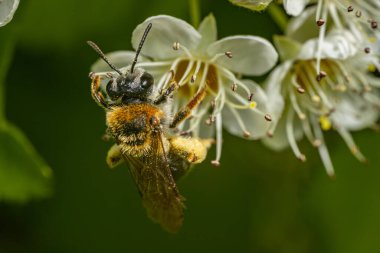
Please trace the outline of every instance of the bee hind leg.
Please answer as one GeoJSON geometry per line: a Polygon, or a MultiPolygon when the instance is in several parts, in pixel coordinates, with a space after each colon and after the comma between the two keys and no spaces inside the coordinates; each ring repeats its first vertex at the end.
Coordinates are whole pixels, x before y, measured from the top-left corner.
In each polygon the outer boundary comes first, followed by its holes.
{"type": "Polygon", "coordinates": [[[108,166],[112,169],[113,169],[124,161],[122,155],[121,151],[118,145],[116,144],[114,144],[109,150],[107,154],[106,163],[107,161],[108,166]]]}
{"type": "Polygon", "coordinates": [[[170,145],[170,153],[174,154],[180,157],[187,162],[191,164],[196,164],[200,163],[204,161],[206,157],[208,149],[214,141],[211,139],[188,138],[178,136],[169,139],[170,145]]]}

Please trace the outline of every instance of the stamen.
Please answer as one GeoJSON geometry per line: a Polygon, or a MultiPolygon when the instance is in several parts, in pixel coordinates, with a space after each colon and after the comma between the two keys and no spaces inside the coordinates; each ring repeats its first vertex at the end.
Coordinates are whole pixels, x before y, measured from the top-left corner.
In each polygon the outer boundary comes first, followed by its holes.
{"type": "Polygon", "coordinates": [[[192,75],[190,80],[192,84],[193,83],[194,83],[196,79],[200,68],[202,64],[203,63],[199,60],[197,60],[197,62],[193,75],[192,75]]]}
{"type": "Polygon", "coordinates": [[[213,63],[221,57],[225,56],[231,59],[232,57],[232,52],[227,51],[227,52],[222,53],[218,53],[215,55],[214,56],[210,61],[210,63],[213,63]]]}
{"type": "Polygon", "coordinates": [[[186,81],[192,68],[194,64],[194,62],[192,59],[188,64],[186,69],[183,75],[178,83],[179,86],[182,86],[185,82],[186,84],[185,80],[186,81]]]}
{"type": "Polygon", "coordinates": [[[240,116],[234,108],[230,107],[228,107],[237,121],[238,124],[242,131],[244,137],[250,137],[250,135],[249,130],[248,132],[243,121],[240,116]]]}
{"type": "Polygon", "coordinates": [[[350,133],[344,128],[340,126],[339,125],[336,129],[342,138],[343,139],[353,155],[361,162],[365,163],[367,160],[364,156],[360,151],[354,141],[350,133]]]}
{"type": "Polygon", "coordinates": [[[271,122],[272,120],[272,119],[271,115],[267,114],[264,116],[264,117],[266,121],[271,122]]]}
{"type": "Polygon", "coordinates": [[[219,112],[216,116],[216,159],[211,162],[211,164],[215,166],[219,166],[220,165],[220,161],[222,148],[222,118],[220,113],[219,112]]]}
{"type": "Polygon", "coordinates": [[[184,46],[178,42],[174,42],[172,48],[174,49],[172,50],[179,51],[177,50],[182,49],[190,59],[193,58],[192,55],[188,49],[184,46]]]}
{"type": "Polygon", "coordinates": [[[291,102],[293,108],[296,112],[300,120],[304,120],[306,117],[305,115],[300,108],[300,107],[297,102],[297,99],[295,95],[290,88],[289,93],[289,94],[291,102]]]}
{"type": "Polygon", "coordinates": [[[367,46],[364,50],[365,53],[368,54],[371,52],[370,48],[368,47],[367,46]]]}
{"type": "MultiPolygon", "coordinates": [[[[320,73],[320,63],[321,59],[322,47],[323,46],[326,29],[327,26],[322,26],[320,30],[319,35],[317,53],[317,73],[320,73]]],[[[327,15],[328,9],[327,11],[327,6],[323,6],[322,21],[323,19],[326,23],[327,21],[327,15]]]]}
{"type": "Polygon", "coordinates": [[[286,121],[286,130],[288,141],[296,157],[303,162],[307,161],[305,155],[301,153],[297,144],[294,134],[293,122],[294,118],[294,112],[291,108],[290,110],[289,108],[286,121]]]}
{"type": "Polygon", "coordinates": [[[355,9],[351,6],[348,6],[347,11],[349,12],[351,12],[355,9]]]}
{"type": "Polygon", "coordinates": [[[327,147],[326,147],[322,131],[319,126],[318,123],[314,117],[310,117],[315,135],[318,140],[320,140],[320,144],[318,148],[319,153],[322,161],[325,167],[327,173],[331,178],[335,177],[334,167],[333,166],[327,147]]]}

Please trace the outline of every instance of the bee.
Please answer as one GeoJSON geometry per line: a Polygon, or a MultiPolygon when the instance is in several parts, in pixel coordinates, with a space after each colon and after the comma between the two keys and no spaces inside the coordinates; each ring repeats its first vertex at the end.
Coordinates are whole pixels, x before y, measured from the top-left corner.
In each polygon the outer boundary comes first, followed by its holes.
{"type": "Polygon", "coordinates": [[[95,74],[90,75],[92,80],[91,87],[91,94],[94,99],[106,112],[107,134],[116,142],[109,151],[106,160],[108,165],[112,168],[125,161],[135,182],[148,215],[153,221],[158,223],[166,230],[173,233],[178,231],[183,222],[184,199],[177,188],[176,181],[187,172],[191,165],[200,163],[205,159],[208,148],[211,144],[211,140],[204,140],[196,138],[187,138],[170,134],[168,129],[175,127],[190,115],[191,109],[198,105],[203,98],[204,92],[197,95],[171,119],[168,115],[165,108],[178,86],[173,77],[167,89],[159,93],[154,90],[154,77],[143,69],[136,67],[137,61],[145,40],[152,26],[149,23],[142,37],[133,62],[124,73],[113,65],[97,45],[91,41],[87,42],[98,54],[118,75],[110,80],[107,84],[103,92],[100,87],[101,77],[95,74]],[[104,92],[108,98],[106,100],[104,92]]]}

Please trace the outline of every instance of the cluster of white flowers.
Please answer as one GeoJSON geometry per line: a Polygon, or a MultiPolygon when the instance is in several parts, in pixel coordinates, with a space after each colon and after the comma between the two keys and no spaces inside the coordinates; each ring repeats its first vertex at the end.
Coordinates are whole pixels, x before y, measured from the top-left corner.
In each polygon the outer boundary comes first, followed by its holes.
{"type": "MultiPolygon", "coordinates": [[[[324,131],[335,130],[342,138],[355,156],[361,161],[365,160],[349,132],[375,126],[379,117],[380,99],[379,92],[380,80],[371,73],[380,69],[379,54],[380,46],[377,41],[380,37],[374,17],[380,17],[380,2],[376,0],[361,1],[327,0],[310,1],[306,0],[285,0],[283,3],[287,13],[296,16],[289,22],[284,36],[275,36],[274,40],[281,62],[271,73],[262,87],[246,77],[263,75],[277,63],[278,55],[271,43],[262,38],[254,36],[232,36],[217,40],[216,22],[212,14],[206,17],[197,30],[183,20],[163,15],[150,17],[135,28],[132,38],[132,46],[137,48],[141,35],[149,22],[153,24],[152,30],[145,44],[137,66],[144,68],[155,76],[156,83],[156,94],[165,89],[173,78],[180,86],[173,98],[170,112],[175,113],[201,92],[205,91],[206,95],[201,104],[195,107],[192,112],[192,117],[179,125],[175,132],[181,134],[197,136],[204,138],[215,137],[217,154],[213,164],[218,165],[220,160],[222,147],[222,127],[234,135],[254,140],[260,139],[270,148],[277,150],[290,146],[297,158],[305,162],[306,158],[296,143],[304,136],[317,148],[329,175],[334,176],[334,170],[323,135],[324,131]],[[328,19],[333,21],[327,24],[328,19]]],[[[133,58],[135,52],[119,51],[106,55],[120,69],[127,69],[133,58]]],[[[92,70],[103,77],[103,83],[107,83],[110,70],[105,62],[99,61],[93,65],[92,70]]],[[[240,1],[239,5],[246,7],[252,2],[255,8],[267,6],[271,1],[253,1],[240,1]]]]}
{"type": "Polygon", "coordinates": [[[379,90],[380,80],[375,78],[371,72],[379,68],[379,34],[377,22],[374,18],[380,16],[380,2],[376,0],[358,1],[328,0],[319,0],[314,4],[305,9],[310,0],[289,0],[284,2],[284,6],[288,14],[296,16],[289,23],[284,36],[275,38],[276,47],[281,56],[282,62],[271,74],[268,79],[265,88],[269,98],[269,105],[274,121],[268,132],[269,137],[264,139],[265,144],[274,149],[281,149],[290,146],[298,159],[307,160],[296,144],[304,135],[318,150],[328,174],[333,177],[334,169],[323,136],[323,131],[336,130],[348,146],[354,156],[361,161],[365,161],[364,157],[360,152],[349,132],[375,126],[379,117],[380,101],[379,90]]]}

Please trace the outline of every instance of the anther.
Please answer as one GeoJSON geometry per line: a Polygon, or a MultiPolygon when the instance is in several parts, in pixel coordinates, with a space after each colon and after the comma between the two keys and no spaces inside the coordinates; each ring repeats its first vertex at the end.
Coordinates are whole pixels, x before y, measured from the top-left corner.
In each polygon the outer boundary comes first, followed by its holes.
{"type": "Polygon", "coordinates": [[[271,131],[269,131],[266,133],[267,137],[272,138],[274,135],[275,134],[271,131]]]}
{"type": "Polygon", "coordinates": [[[252,99],[254,95],[253,93],[250,93],[248,97],[248,101],[252,101],[252,99]]]}
{"type": "Polygon", "coordinates": [[[301,154],[297,157],[300,161],[305,162],[306,160],[306,156],[304,154],[301,154]]]}
{"type": "Polygon", "coordinates": [[[212,124],[211,120],[212,119],[208,118],[205,120],[205,124],[209,126],[212,124]]]}
{"type": "Polygon", "coordinates": [[[215,100],[216,99],[212,99],[210,103],[211,105],[212,110],[214,108],[215,108],[216,103],[215,100]]]}
{"type": "Polygon", "coordinates": [[[232,52],[228,51],[226,53],[225,51],[225,55],[229,58],[232,58],[232,52]]]}
{"type": "Polygon", "coordinates": [[[191,76],[190,82],[193,83],[195,82],[197,76],[195,74],[191,76]]]}
{"type": "Polygon", "coordinates": [[[360,18],[362,15],[362,13],[359,9],[358,12],[357,10],[355,14],[357,18],[360,18]]]}
{"type": "Polygon", "coordinates": [[[299,113],[298,116],[300,120],[305,120],[306,119],[306,115],[303,113],[299,113]]]}
{"type": "Polygon", "coordinates": [[[231,89],[234,93],[236,91],[238,86],[236,85],[238,84],[234,83],[231,85],[231,89]]]}
{"type": "Polygon", "coordinates": [[[248,138],[251,136],[251,133],[247,131],[243,131],[243,137],[248,138]]]}
{"type": "Polygon", "coordinates": [[[365,53],[369,54],[371,50],[370,49],[369,47],[366,47],[364,50],[365,53]]]}
{"type": "Polygon", "coordinates": [[[111,74],[113,73],[108,72],[106,73],[107,77],[112,78],[113,78],[115,77],[111,74]]]}
{"type": "Polygon", "coordinates": [[[320,71],[320,72],[317,76],[316,80],[319,81],[320,81],[325,77],[327,76],[326,72],[322,71],[320,71]]]}
{"type": "Polygon", "coordinates": [[[322,141],[318,139],[315,139],[312,144],[314,147],[319,147],[322,143],[322,141]]]}
{"type": "Polygon", "coordinates": [[[372,20],[371,23],[371,27],[372,29],[376,29],[378,27],[378,23],[376,21],[372,20]]]}
{"type": "Polygon", "coordinates": [[[320,19],[316,21],[316,24],[320,27],[325,24],[325,20],[324,19],[320,19]]]}
{"type": "Polygon", "coordinates": [[[271,115],[267,114],[264,116],[264,117],[266,121],[271,122],[272,120],[272,119],[271,115]]]}
{"type": "Polygon", "coordinates": [[[311,98],[313,102],[318,103],[319,103],[321,99],[320,98],[319,96],[315,95],[313,96],[311,97],[313,98],[311,98]]]}
{"type": "Polygon", "coordinates": [[[174,42],[172,47],[174,51],[175,50],[179,50],[180,46],[179,42],[174,42]]]}
{"type": "Polygon", "coordinates": [[[297,92],[301,94],[304,94],[305,93],[305,89],[303,87],[299,86],[298,88],[297,86],[297,92]]]}
{"type": "Polygon", "coordinates": [[[351,6],[348,6],[347,11],[349,12],[351,12],[355,9],[351,6]]]}
{"type": "Polygon", "coordinates": [[[211,161],[211,164],[216,167],[219,167],[220,166],[220,162],[218,160],[215,160],[211,161]]]}
{"type": "Polygon", "coordinates": [[[93,79],[95,76],[95,72],[90,72],[88,76],[89,76],[90,79],[93,79]]]}

